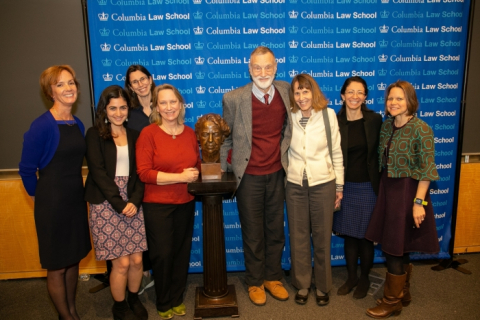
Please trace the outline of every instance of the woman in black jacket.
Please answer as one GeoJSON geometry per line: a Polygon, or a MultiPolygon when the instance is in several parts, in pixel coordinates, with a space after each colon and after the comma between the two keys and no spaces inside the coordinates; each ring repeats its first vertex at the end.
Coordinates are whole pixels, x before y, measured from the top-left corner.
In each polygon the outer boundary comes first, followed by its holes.
{"type": "Polygon", "coordinates": [[[375,204],[378,191],[380,176],[378,170],[378,149],[379,134],[382,122],[382,116],[367,108],[365,103],[368,93],[368,88],[364,79],[360,77],[350,77],[344,83],[341,89],[343,104],[337,116],[341,137],[341,146],[344,160],[345,178],[344,193],[341,206],[341,210],[334,215],[333,231],[344,238],[345,257],[347,265],[348,279],[338,290],[338,295],[346,295],[357,285],[353,297],[358,299],[365,298],[370,284],[368,276],[373,263],[374,255],[374,248],[373,243],[365,238],[365,233],[375,204]],[[361,276],[357,277],[357,262],[360,255],[361,276]]]}
{"type": "Polygon", "coordinates": [[[142,252],[147,249],[143,212],[141,205],[144,191],[144,185],[137,176],[135,154],[135,144],[139,135],[138,131],[124,127],[129,114],[128,96],[124,89],[115,85],[106,88],[102,93],[97,107],[95,125],[87,131],[86,137],[87,145],[87,152],[86,156],[89,170],[86,182],[85,198],[90,204],[90,224],[97,260],[111,260],[113,266],[110,276],[110,286],[114,302],[113,310],[114,319],[148,319],[148,313],[137,297],[142,277],[142,252]],[[128,304],[125,298],[125,291],[128,282],[128,304]]]}

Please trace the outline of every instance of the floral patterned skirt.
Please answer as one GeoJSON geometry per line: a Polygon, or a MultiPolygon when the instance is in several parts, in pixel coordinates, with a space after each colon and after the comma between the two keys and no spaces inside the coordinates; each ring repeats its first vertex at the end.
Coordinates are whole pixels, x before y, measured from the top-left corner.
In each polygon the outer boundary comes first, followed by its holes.
{"type": "MultiPolygon", "coordinates": [[[[90,227],[94,244],[96,260],[111,260],[123,256],[139,252],[147,251],[147,245],[143,211],[142,207],[138,208],[137,214],[132,217],[128,217],[115,211],[107,200],[100,204],[90,204],[90,227]]],[[[122,198],[127,202],[127,190],[128,176],[116,176],[115,181],[120,191],[122,198]]]]}

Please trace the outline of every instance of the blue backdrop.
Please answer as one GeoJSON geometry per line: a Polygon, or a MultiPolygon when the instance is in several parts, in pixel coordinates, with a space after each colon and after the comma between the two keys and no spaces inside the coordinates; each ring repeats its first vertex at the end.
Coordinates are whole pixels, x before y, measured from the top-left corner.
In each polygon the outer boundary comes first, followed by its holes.
{"type": "MultiPolygon", "coordinates": [[[[308,73],[314,77],[329,100],[330,107],[338,111],[341,105],[340,88],[347,77],[358,75],[365,78],[369,86],[368,106],[384,116],[384,89],[391,83],[399,79],[407,80],[415,86],[420,102],[418,116],[432,127],[435,135],[436,163],[441,179],[430,186],[441,252],[437,255],[414,254],[411,259],[448,258],[458,137],[459,116],[466,50],[467,28],[470,0],[264,0],[88,0],[87,4],[95,98],[97,102],[103,89],[112,84],[124,85],[126,68],[132,64],[143,64],[152,74],[156,84],[170,83],[178,87],[186,101],[186,124],[192,126],[201,115],[211,112],[222,114],[222,95],[249,82],[248,64],[251,51],[260,44],[274,50],[278,64],[277,79],[289,82],[297,73],[308,73]]],[[[224,200],[224,223],[228,271],[244,270],[244,259],[236,200],[224,200]]],[[[197,202],[190,272],[203,272],[201,203],[197,202]]],[[[332,235],[332,266],[345,264],[343,256],[343,239],[332,235]]],[[[281,263],[285,269],[290,269],[290,248],[288,238],[281,263]]],[[[376,246],[375,262],[383,261],[381,250],[376,246]]],[[[288,236],[288,225],[285,221],[285,231],[288,236]]]]}

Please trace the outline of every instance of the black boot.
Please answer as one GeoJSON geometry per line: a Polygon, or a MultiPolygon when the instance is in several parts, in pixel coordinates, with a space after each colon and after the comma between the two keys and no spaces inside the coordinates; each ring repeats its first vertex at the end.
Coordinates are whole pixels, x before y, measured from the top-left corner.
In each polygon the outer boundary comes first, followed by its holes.
{"type": "Polygon", "coordinates": [[[138,294],[138,292],[134,293],[133,293],[128,290],[128,298],[127,298],[130,308],[133,312],[136,317],[140,320],[147,320],[148,318],[148,312],[139,299],[138,294]]]}
{"type": "Polygon", "coordinates": [[[126,300],[124,300],[120,302],[114,300],[114,306],[113,304],[112,311],[114,320],[137,320],[137,318],[130,309],[128,305],[126,300]]]}

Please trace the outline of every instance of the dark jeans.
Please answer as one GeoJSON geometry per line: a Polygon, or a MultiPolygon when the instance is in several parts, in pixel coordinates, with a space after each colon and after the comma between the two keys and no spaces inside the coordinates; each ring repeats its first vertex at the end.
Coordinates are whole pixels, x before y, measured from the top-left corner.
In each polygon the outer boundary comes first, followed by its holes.
{"type": "Polygon", "coordinates": [[[172,204],[143,203],[146,232],[149,249],[149,254],[152,265],[156,296],[156,306],[158,311],[164,312],[183,303],[183,294],[185,290],[189,265],[190,253],[192,240],[194,219],[195,201],[193,200],[187,203],[178,205],[172,204]]]}
{"type": "Polygon", "coordinates": [[[245,174],[244,175],[236,193],[237,203],[241,225],[246,271],[246,282],[248,286],[261,286],[264,280],[272,281],[282,279],[281,258],[285,242],[284,229],[284,172],[283,169],[274,173],[260,176],[245,174]]]}

